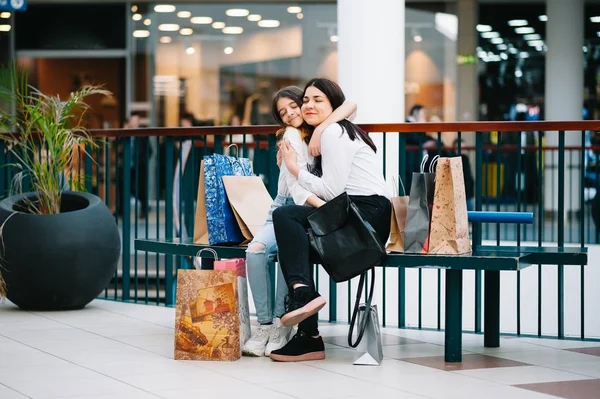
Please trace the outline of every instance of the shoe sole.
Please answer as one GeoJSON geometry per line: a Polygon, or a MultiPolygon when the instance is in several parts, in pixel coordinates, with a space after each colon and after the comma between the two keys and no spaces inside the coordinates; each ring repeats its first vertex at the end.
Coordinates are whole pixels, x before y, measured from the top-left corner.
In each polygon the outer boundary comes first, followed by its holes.
{"type": "Polygon", "coordinates": [[[282,362],[291,362],[308,361],[321,360],[325,359],[325,351],[320,351],[316,352],[311,352],[306,354],[295,356],[285,355],[271,354],[270,357],[273,361],[282,362]]]}
{"type": "Polygon", "coordinates": [[[309,317],[317,313],[325,306],[326,302],[325,298],[319,296],[308,303],[304,306],[300,308],[288,313],[281,317],[281,324],[284,326],[289,327],[297,325],[309,317]]]}

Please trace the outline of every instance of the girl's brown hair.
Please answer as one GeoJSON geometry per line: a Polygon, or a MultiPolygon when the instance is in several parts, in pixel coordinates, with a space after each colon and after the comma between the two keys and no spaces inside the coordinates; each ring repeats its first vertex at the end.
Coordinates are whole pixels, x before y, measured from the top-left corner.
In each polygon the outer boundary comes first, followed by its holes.
{"type": "MultiPolygon", "coordinates": [[[[277,142],[279,143],[283,137],[285,131],[288,126],[284,123],[277,107],[277,102],[283,98],[287,98],[293,101],[301,108],[303,103],[303,92],[299,87],[293,86],[287,86],[276,92],[273,98],[272,105],[272,115],[275,121],[283,127],[276,132],[277,142]]],[[[301,138],[308,144],[312,135],[312,131],[304,121],[303,123],[298,129],[300,132],[301,138]]]]}

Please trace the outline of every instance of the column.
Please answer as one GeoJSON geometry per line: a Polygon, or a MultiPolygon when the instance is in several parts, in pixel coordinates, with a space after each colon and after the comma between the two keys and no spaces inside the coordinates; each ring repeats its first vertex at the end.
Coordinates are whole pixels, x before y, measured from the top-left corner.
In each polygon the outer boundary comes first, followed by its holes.
{"type": "MultiPolygon", "coordinates": [[[[396,123],[405,121],[404,109],[405,47],[405,0],[372,0],[368,1],[338,0],[337,14],[338,18],[338,81],[347,97],[358,104],[358,111],[354,123],[396,123]]],[[[398,175],[398,134],[387,134],[387,166],[386,170],[388,178],[398,175]]],[[[383,140],[381,134],[372,134],[377,147],[381,149],[383,140]]],[[[382,159],[382,150],[377,152],[382,159]]]]}
{"type": "MultiPolygon", "coordinates": [[[[457,92],[456,121],[474,121],[478,120],[478,92],[477,63],[458,65],[457,72],[457,92]]],[[[471,55],[476,56],[476,51],[478,36],[476,29],[478,17],[478,5],[476,0],[457,0],[457,15],[459,21],[457,51],[459,55],[471,55]]],[[[474,135],[462,135],[465,141],[473,141],[469,145],[474,144],[474,135]]]]}
{"type": "MultiPolygon", "coordinates": [[[[546,25],[546,42],[548,49],[546,56],[545,109],[545,119],[549,121],[564,121],[581,120],[584,97],[584,58],[582,49],[584,41],[584,0],[547,0],[547,11],[548,21],[546,25]]],[[[580,192],[581,183],[578,170],[581,166],[578,153],[571,158],[568,151],[565,155],[565,193],[558,193],[558,185],[549,183],[558,181],[558,154],[554,152],[554,161],[549,151],[545,155],[545,210],[558,211],[558,203],[557,199],[559,195],[565,195],[565,211],[570,212],[579,210],[580,192]]],[[[566,132],[565,139],[565,146],[581,146],[581,132],[566,132]]],[[[547,132],[546,137],[546,146],[558,146],[558,132],[547,132]]]]}

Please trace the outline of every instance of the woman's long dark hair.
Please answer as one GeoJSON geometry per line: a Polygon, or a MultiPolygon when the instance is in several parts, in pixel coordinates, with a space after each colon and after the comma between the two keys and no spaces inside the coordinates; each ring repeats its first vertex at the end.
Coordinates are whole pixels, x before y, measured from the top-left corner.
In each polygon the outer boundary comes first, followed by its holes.
{"type": "MultiPolygon", "coordinates": [[[[308,88],[313,86],[325,94],[329,100],[334,110],[341,106],[345,100],[345,96],[339,85],[332,81],[326,78],[316,78],[309,81],[304,88],[304,94],[308,88]]],[[[377,152],[377,148],[372,140],[366,132],[365,132],[358,126],[346,119],[337,123],[345,130],[352,141],[353,141],[358,137],[364,142],[375,152],[377,152]]]]}

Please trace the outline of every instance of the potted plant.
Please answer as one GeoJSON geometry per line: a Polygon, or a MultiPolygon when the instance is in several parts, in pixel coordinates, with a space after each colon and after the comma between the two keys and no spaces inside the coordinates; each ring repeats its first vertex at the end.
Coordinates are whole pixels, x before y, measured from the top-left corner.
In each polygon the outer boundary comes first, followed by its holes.
{"type": "Polygon", "coordinates": [[[89,107],[84,99],[92,95],[112,95],[100,86],[82,87],[63,100],[58,95],[47,95],[27,84],[27,76],[14,65],[0,69],[0,98],[13,105],[14,112],[0,109],[0,141],[5,143],[3,151],[11,154],[15,162],[6,166],[15,168],[16,173],[11,183],[10,196],[0,201],[0,274],[0,295],[5,294],[8,299],[23,309],[38,310],[57,310],[82,308],[99,294],[109,283],[117,267],[121,246],[120,236],[113,215],[99,197],[83,192],[84,178],[76,173],[80,157],[89,155],[86,150],[96,145],[84,126],[84,116],[89,107]]]}

